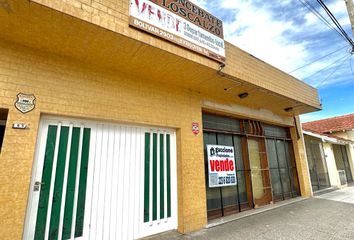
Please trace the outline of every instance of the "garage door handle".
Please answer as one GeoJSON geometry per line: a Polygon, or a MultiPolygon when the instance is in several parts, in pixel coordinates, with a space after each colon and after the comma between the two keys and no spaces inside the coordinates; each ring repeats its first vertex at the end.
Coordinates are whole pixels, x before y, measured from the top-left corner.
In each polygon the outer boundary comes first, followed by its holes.
{"type": "Polygon", "coordinates": [[[33,191],[37,192],[38,191],[39,191],[41,185],[44,185],[46,183],[37,181],[34,183],[34,186],[33,191]]]}

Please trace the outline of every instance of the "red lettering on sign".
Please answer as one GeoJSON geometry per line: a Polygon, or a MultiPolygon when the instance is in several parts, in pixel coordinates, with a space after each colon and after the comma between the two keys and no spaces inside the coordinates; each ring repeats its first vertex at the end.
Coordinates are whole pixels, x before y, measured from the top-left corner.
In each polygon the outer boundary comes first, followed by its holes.
{"type": "Polygon", "coordinates": [[[229,164],[230,168],[230,171],[234,171],[235,167],[234,169],[234,164],[231,160],[230,162],[230,166],[229,164]]]}
{"type": "Polygon", "coordinates": [[[210,167],[212,172],[216,171],[215,170],[215,161],[214,160],[210,160],[210,167]]]}
{"type": "Polygon", "coordinates": [[[210,169],[213,173],[214,171],[218,172],[229,171],[234,171],[235,167],[234,166],[234,162],[232,161],[227,158],[224,160],[210,160],[210,169]]]}
{"type": "Polygon", "coordinates": [[[219,161],[217,160],[215,160],[215,168],[218,173],[220,170],[219,161]]]}

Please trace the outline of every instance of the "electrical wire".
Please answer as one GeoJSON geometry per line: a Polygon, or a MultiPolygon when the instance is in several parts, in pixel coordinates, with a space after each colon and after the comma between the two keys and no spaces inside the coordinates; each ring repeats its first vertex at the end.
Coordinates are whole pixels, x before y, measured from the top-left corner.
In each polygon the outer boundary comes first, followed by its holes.
{"type": "Polygon", "coordinates": [[[338,65],[334,70],[334,71],[329,74],[325,79],[320,82],[320,84],[316,87],[318,88],[324,84],[334,73],[338,70],[347,59],[351,57],[351,55],[347,56],[346,57],[343,61],[341,61],[338,65]]]}
{"type": "Polygon", "coordinates": [[[330,70],[329,66],[330,67],[334,65],[340,61],[348,56],[346,53],[345,55],[340,58],[335,60],[334,62],[329,65],[327,65],[327,66],[312,74],[311,75],[304,78],[302,79],[307,79],[311,78],[311,77],[316,75],[324,70],[329,68],[330,70]]]}
{"type": "Polygon", "coordinates": [[[311,65],[316,62],[325,58],[326,57],[327,57],[345,48],[349,46],[346,46],[348,45],[344,46],[330,53],[320,57],[321,58],[318,58],[304,65],[293,70],[287,73],[290,74],[299,70],[310,65],[311,65]]]}
{"type": "Polygon", "coordinates": [[[336,18],[328,8],[322,0],[317,0],[317,1],[334,23],[342,33],[351,44],[353,43],[352,39],[350,38],[349,37],[340,24],[336,18]]]}
{"type": "Polygon", "coordinates": [[[348,40],[343,36],[341,32],[339,31],[333,26],[330,23],[322,14],[317,11],[315,7],[314,7],[306,0],[298,0],[311,12],[320,20],[327,26],[332,30],[334,31],[342,38],[346,41],[348,40]]]}
{"type": "Polygon", "coordinates": [[[325,11],[330,18],[331,18],[332,22],[336,25],[339,30],[350,44],[354,49],[354,44],[353,40],[349,37],[336,18],[328,8],[322,0],[316,0],[325,11]]]}

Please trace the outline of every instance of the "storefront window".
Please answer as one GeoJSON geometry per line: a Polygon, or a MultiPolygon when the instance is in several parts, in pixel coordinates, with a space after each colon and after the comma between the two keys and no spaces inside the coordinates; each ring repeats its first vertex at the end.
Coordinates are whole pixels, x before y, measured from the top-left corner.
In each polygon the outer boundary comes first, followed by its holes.
{"type": "Polygon", "coordinates": [[[330,187],[330,183],[328,173],[326,161],[324,155],[322,142],[314,138],[313,138],[306,136],[305,137],[306,152],[307,156],[309,169],[312,187],[314,192],[315,191],[323,189],[328,188],[330,187]]]}
{"type": "MultiPolygon", "coordinates": [[[[208,219],[210,219],[217,218],[222,216],[222,205],[221,192],[219,188],[209,188],[208,181],[208,179],[206,179],[206,191],[208,215],[208,219]]],[[[208,172],[206,150],[206,145],[209,144],[217,144],[217,135],[214,133],[210,133],[204,132],[204,136],[205,148],[204,153],[205,151],[205,165],[206,163],[205,172],[205,176],[208,176],[208,172]]]]}
{"type": "Polygon", "coordinates": [[[205,170],[207,186],[206,185],[207,203],[208,215],[208,219],[212,219],[236,213],[242,210],[242,209],[249,208],[249,206],[246,188],[246,182],[245,177],[248,173],[245,173],[243,161],[242,152],[241,138],[242,137],[230,134],[207,132],[206,130],[204,133],[204,137],[205,153],[206,151],[206,146],[210,144],[214,145],[233,146],[235,150],[235,161],[236,167],[237,185],[233,186],[213,188],[209,188],[208,183],[208,173],[207,158],[205,155],[205,170]]]}
{"type": "Polygon", "coordinates": [[[210,129],[227,131],[236,132],[240,132],[240,121],[235,119],[225,117],[217,116],[218,115],[203,114],[203,127],[206,129],[210,129]]]}
{"type": "Polygon", "coordinates": [[[294,197],[299,195],[297,173],[295,165],[293,160],[292,153],[289,148],[290,142],[286,140],[274,139],[269,139],[269,137],[266,141],[267,147],[267,153],[270,166],[270,171],[274,201],[284,200],[289,198],[294,197]]]}
{"type": "Polygon", "coordinates": [[[293,156],[291,141],[284,139],[289,137],[289,130],[269,125],[265,125],[258,121],[250,120],[236,120],[231,118],[207,114],[203,113],[203,120],[204,142],[205,154],[208,145],[234,146],[235,158],[237,185],[233,186],[213,188],[209,188],[208,183],[208,162],[206,153],[205,155],[205,166],[208,219],[217,218],[248,209],[270,203],[274,199],[281,200],[298,195],[299,188],[295,163],[293,156]]]}
{"type": "Polygon", "coordinates": [[[275,126],[264,124],[262,124],[262,125],[264,129],[265,136],[269,137],[280,138],[289,138],[289,131],[285,128],[283,128],[275,126]]]}
{"type": "Polygon", "coordinates": [[[338,170],[344,170],[345,172],[346,178],[348,183],[353,182],[352,175],[350,168],[346,147],[342,145],[338,145],[337,144],[333,145],[333,150],[335,158],[336,165],[338,170]]]}

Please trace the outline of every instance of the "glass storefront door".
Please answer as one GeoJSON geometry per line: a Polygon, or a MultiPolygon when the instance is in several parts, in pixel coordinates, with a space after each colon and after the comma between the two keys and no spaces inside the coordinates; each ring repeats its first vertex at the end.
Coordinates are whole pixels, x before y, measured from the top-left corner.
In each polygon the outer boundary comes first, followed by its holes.
{"type": "Polygon", "coordinates": [[[255,206],[260,206],[272,202],[271,188],[269,176],[269,172],[268,163],[264,146],[264,138],[247,138],[248,151],[248,155],[250,164],[252,184],[253,201],[255,206]]]}
{"type": "Polygon", "coordinates": [[[354,182],[353,181],[353,180],[349,162],[347,153],[346,148],[346,147],[342,145],[338,145],[334,144],[333,146],[333,150],[338,171],[340,170],[344,170],[345,172],[346,178],[348,183],[354,182]]]}
{"type": "Polygon", "coordinates": [[[305,135],[306,155],[307,153],[308,164],[313,191],[321,190],[322,189],[329,188],[330,184],[327,166],[326,161],[324,156],[324,152],[322,142],[319,141],[313,138],[306,136],[305,135]]]}
{"type": "MultiPolygon", "coordinates": [[[[242,153],[241,137],[236,135],[204,131],[204,140],[205,154],[206,152],[206,146],[210,144],[215,145],[233,146],[235,150],[235,161],[236,167],[237,185],[233,186],[213,188],[209,188],[208,184],[206,187],[207,201],[208,219],[212,219],[228,215],[242,211],[243,209],[247,209],[251,207],[251,206],[248,200],[247,188],[246,184],[251,181],[246,179],[246,178],[250,176],[249,171],[244,168],[242,153]]],[[[206,183],[208,183],[208,174],[207,158],[205,155],[205,167],[206,183]]]]}
{"type": "Polygon", "coordinates": [[[267,151],[268,158],[272,185],[273,197],[274,201],[278,201],[287,199],[293,197],[299,196],[298,189],[298,182],[295,163],[291,150],[291,143],[285,140],[275,139],[266,139],[267,151]]]}

